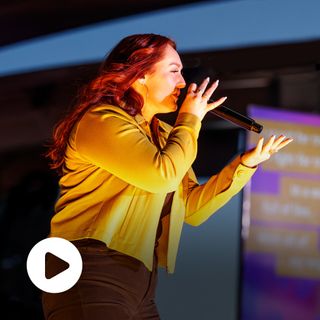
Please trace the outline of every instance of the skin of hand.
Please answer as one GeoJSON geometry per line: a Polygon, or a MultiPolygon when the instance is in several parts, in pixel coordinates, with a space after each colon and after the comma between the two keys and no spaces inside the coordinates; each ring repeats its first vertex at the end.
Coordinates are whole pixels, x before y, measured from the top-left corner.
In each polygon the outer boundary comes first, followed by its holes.
{"type": "Polygon", "coordinates": [[[274,135],[269,138],[269,139],[264,145],[264,139],[262,136],[259,140],[255,148],[249,150],[242,154],[241,159],[242,164],[248,167],[254,168],[259,164],[269,159],[272,155],[280,150],[286,146],[294,140],[291,138],[286,138],[283,134],[278,137],[274,135]]]}
{"type": "Polygon", "coordinates": [[[212,103],[207,103],[211,96],[218,86],[219,82],[218,80],[216,81],[206,90],[210,80],[208,76],[201,84],[199,87],[194,83],[190,84],[186,97],[179,111],[180,113],[185,112],[194,114],[202,120],[207,112],[217,107],[223,103],[228,97],[223,97],[212,103]]]}
{"type": "MultiPolygon", "coordinates": [[[[194,83],[190,85],[185,99],[179,111],[180,113],[184,112],[191,113],[197,116],[202,120],[206,114],[206,113],[222,104],[228,97],[223,97],[212,103],[208,103],[208,101],[218,86],[219,82],[217,79],[208,89],[206,89],[210,80],[208,76],[201,84],[199,87],[194,83]]],[[[269,159],[272,155],[280,150],[293,141],[293,138],[286,138],[283,134],[278,137],[274,135],[269,138],[269,140],[264,144],[264,137],[260,138],[255,148],[247,151],[241,155],[241,161],[243,165],[253,168],[259,164],[269,159]]]]}

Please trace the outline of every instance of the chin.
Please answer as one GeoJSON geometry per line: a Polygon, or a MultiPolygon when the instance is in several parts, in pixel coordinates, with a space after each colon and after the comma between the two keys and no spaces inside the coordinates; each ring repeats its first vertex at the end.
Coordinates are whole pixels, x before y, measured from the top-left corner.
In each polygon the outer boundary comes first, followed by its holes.
{"type": "Polygon", "coordinates": [[[178,108],[177,104],[175,103],[173,107],[173,108],[172,112],[176,111],[178,108]]]}
{"type": "Polygon", "coordinates": [[[162,111],[159,113],[169,113],[174,112],[176,111],[178,107],[176,102],[170,102],[172,103],[167,103],[162,105],[162,111]]]}
{"type": "Polygon", "coordinates": [[[175,105],[172,105],[168,108],[166,109],[168,110],[167,113],[175,112],[177,109],[177,104],[173,104],[175,105]]]}

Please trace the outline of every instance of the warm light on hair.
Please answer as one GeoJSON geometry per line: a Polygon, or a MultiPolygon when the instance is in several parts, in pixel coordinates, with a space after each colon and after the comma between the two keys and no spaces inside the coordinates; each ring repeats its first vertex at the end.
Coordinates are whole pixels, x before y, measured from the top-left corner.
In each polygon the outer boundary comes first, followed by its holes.
{"type": "Polygon", "coordinates": [[[147,73],[152,71],[153,66],[160,60],[164,52],[165,47],[169,45],[176,49],[176,43],[168,38],[160,35],[152,34],[138,34],[126,37],[119,42],[109,54],[101,66],[98,76],[94,79],[80,91],[77,102],[75,106],[68,115],[63,118],[55,127],[53,135],[53,142],[49,150],[45,155],[51,159],[51,169],[57,169],[61,175],[68,140],[73,127],[91,107],[103,104],[108,104],[118,106],[122,108],[129,114],[133,116],[141,112],[144,102],[142,96],[131,87],[136,80],[142,77],[147,73]]]}

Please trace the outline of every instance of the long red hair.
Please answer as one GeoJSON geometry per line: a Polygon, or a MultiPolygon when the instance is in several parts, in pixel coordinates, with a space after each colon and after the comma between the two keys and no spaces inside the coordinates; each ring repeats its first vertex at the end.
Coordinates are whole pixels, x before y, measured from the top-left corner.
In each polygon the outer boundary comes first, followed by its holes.
{"type": "Polygon", "coordinates": [[[129,114],[133,116],[140,113],[144,103],[143,97],[134,90],[131,86],[137,79],[141,78],[147,73],[151,72],[155,63],[159,61],[162,57],[165,47],[169,45],[176,49],[176,45],[174,41],[164,36],[153,34],[135,34],[127,37],[123,39],[116,45],[103,62],[101,66],[97,77],[84,87],[79,93],[77,102],[72,110],[55,126],[53,134],[53,142],[45,155],[51,159],[50,167],[57,170],[61,175],[64,162],[65,152],[70,134],[74,126],[89,109],[94,106],[104,104],[109,104],[121,107],[129,114]]]}

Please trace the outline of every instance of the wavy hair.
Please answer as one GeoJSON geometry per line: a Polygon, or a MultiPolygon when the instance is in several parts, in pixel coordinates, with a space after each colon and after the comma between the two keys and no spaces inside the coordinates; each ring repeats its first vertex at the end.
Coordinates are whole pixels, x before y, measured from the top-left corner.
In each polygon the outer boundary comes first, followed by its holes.
{"type": "Polygon", "coordinates": [[[161,60],[166,46],[169,45],[176,49],[176,45],[174,41],[164,36],[153,34],[135,34],[127,37],[121,40],[111,51],[102,64],[96,77],[79,92],[77,102],[70,112],[62,119],[58,122],[54,129],[53,136],[53,141],[45,155],[51,159],[50,168],[55,169],[61,174],[64,163],[65,152],[70,134],[74,126],[91,107],[103,104],[109,104],[121,107],[129,114],[133,116],[141,112],[144,102],[142,96],[131,87],[136,80],[143,77],[146,73],[150,73],[157,62],[161,60]]]}

